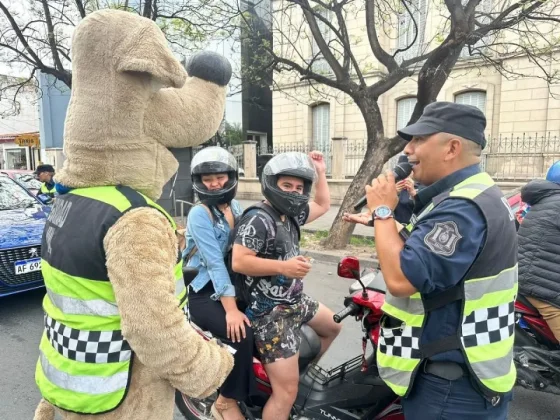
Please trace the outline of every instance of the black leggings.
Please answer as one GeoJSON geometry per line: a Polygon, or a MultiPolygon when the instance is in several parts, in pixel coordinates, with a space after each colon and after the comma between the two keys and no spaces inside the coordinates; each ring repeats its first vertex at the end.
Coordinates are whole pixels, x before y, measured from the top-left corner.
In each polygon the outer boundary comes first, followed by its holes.
{"type": "Polygon", "coordinates": [[[234,357],[234,366],[230,374],[226,379],[220,389],[220,394],[227,398],[234,399],[238,401],[245,401],[249,395],[254,394],[256,383],[253,370],[253,351],[254,345],[252,329],[245,324],[246,338],[239,342],[233,343],[227,339],[227,327],[225,311],[220,301],[215,301],[210,298],[214,291],[211,281],[202,289],[196,294],[189,286],[188,307],[190,316],[192,321],[198,326],[204,330],[208,331],[225,343],[226,343],[236,350],[234,357]]]}

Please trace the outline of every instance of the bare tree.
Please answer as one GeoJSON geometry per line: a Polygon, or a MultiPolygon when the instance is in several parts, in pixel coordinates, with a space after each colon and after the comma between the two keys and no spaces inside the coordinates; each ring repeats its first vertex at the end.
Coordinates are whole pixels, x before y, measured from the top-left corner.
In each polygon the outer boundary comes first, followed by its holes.
{"type": "MultiPolygon", "coordinates": [[[[397,136],[386,134],[378,99],[408,77],[417,79],[417,101],[409,124],[417,120],[422,113],[425,106],[434,101],[461,56],[466,55],[478,66],[492,66],[507,77],[521,76],[522,72],[510,66],[511,58],[526,57],[537,65],[540,71],[538,76],[550,83],[558,79],[558,75],[549,64],[556,59],[559,38],[554,25],[559,22],[558,3],[541,0],[500,1],[489,8],[487,0],[446,0],[439,2],[424,0],[282,0],[274,3],[276,7],[269,16],[274,36],[273,43],[260,43],[267,53],[268,65],[275,70],[274,88],[281,90],[287,85],[294,87],[306,82],[308,90],[320,94],[349,98],[360,110],[365,122],[367,141],[365,157],[348,190],[325,244],[329,248],[344,248],[355,226],[341,220],[343,212],[352,212],[352,205],[364,192],[364,186],[380,173],[385,162],[403,149],[405,142],[397,136]],[[426,27],[426,15],[432,17],[432,29],[426,27]],[[364,28],[365,36],[361,37],[360,30],[364,28]],[[313,46],[309,55],[309,42],[313,46]],[[368,52],[364,57],[364,44],[368,52]],[[403,28],[408,34],[402,37],[403,28]]],[[[247,36],[259,37],[252,20],[246,18],[247,36]]]]}
{"type": "Polygon", "coordinates": [[[236,8],[231,6],[226,0],[147,0],[131,2],[127,0],[9,0],[0,2],[0,62],[13,68],[20,77],[4,79],[0,86],[0,100],[6,99],[14,104],[11,108],[2,114],[18,114],[17,98],[24,89],[37,82],[36,75],[38,71],[45,73],[64,83],[71,89],[72,82],[70,47],[72,30],[86,15],[96,10],[107,8],[119,9],[135,13],[155,21],[164,32],[173,49],[178,53],[184,55],[203,46],[210,40],[225,39],[232,36],[237,29],[236,20],[236,8]]]}

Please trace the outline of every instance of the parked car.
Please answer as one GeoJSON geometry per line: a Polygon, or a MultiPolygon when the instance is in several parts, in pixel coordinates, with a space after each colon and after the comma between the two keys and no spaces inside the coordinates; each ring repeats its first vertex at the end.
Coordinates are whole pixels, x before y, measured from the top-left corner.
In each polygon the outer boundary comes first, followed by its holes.
{"type": "Polygon", "coordinates": [[[48,201],[50,197],[41,194],[35,196],[18,183],[6,175],[0,174],[0,297],[43,287],[44,283],[41,271],[41,241],[46,220],[51,208],[40,200],[48,201]]]}
{"type": "Polygon", "coordinates": [[[41,187],[41,182],[35,178],[33,171],[27,170],[0,170],[0,173],[4,174],[13,179],[25,187],[29,191],[36,196],[38,194],[41,187]]]}

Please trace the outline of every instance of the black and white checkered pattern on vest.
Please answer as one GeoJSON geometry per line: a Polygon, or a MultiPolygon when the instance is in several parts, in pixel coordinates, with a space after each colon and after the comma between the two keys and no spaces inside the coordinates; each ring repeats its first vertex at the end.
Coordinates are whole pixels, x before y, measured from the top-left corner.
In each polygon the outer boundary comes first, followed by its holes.
{"type": "Polygon", "coordinates": [[[45,316],[45,324],[47,337],[52,345],[60,354],[69,359],[81,362],[90,363],[106,363],[123,362],[131,359],[131,349],[127,341],[124,339],[120,330],[114,331],[95,331],[77,330],[69,327],[55,320],[48,316],[45,316]]]}
{"type": "Polygon", "coordinates": [[[514,301],[494,307],[479,309],[474,311],[465,318],[462,327],[463,331],[463,335],[462,339],[464,347],[470,347],[481,346],[505,340],[512,336],[514,332],[515,321],[514,308],[514,301]]]}
{"type": "Polygon", "coordinates": [[[421,359],[421,353],[419,349],[419,339],[421,332],[421,328],[408,326],[392,328],[382,328],[380,331],[379,342],[380,350],[381,352],[390,356],[396,356],[411,359],[421,359]]]}

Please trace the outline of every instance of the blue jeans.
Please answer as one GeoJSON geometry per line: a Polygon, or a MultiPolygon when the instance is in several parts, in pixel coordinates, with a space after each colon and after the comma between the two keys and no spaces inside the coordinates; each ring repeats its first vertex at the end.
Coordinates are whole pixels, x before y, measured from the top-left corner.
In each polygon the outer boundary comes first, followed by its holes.
{"type": "Polygon", "coordinates": [[[512,392],[504,395],[498,405],[494,407],[473,388],[468,377],[464,377],[454,381],[450,381],[425,373],[418,372],[412,390],[407,398],[402,400],[402,404],[406,420],[507,420],[509,402],[514,398],[512,392]]]}

